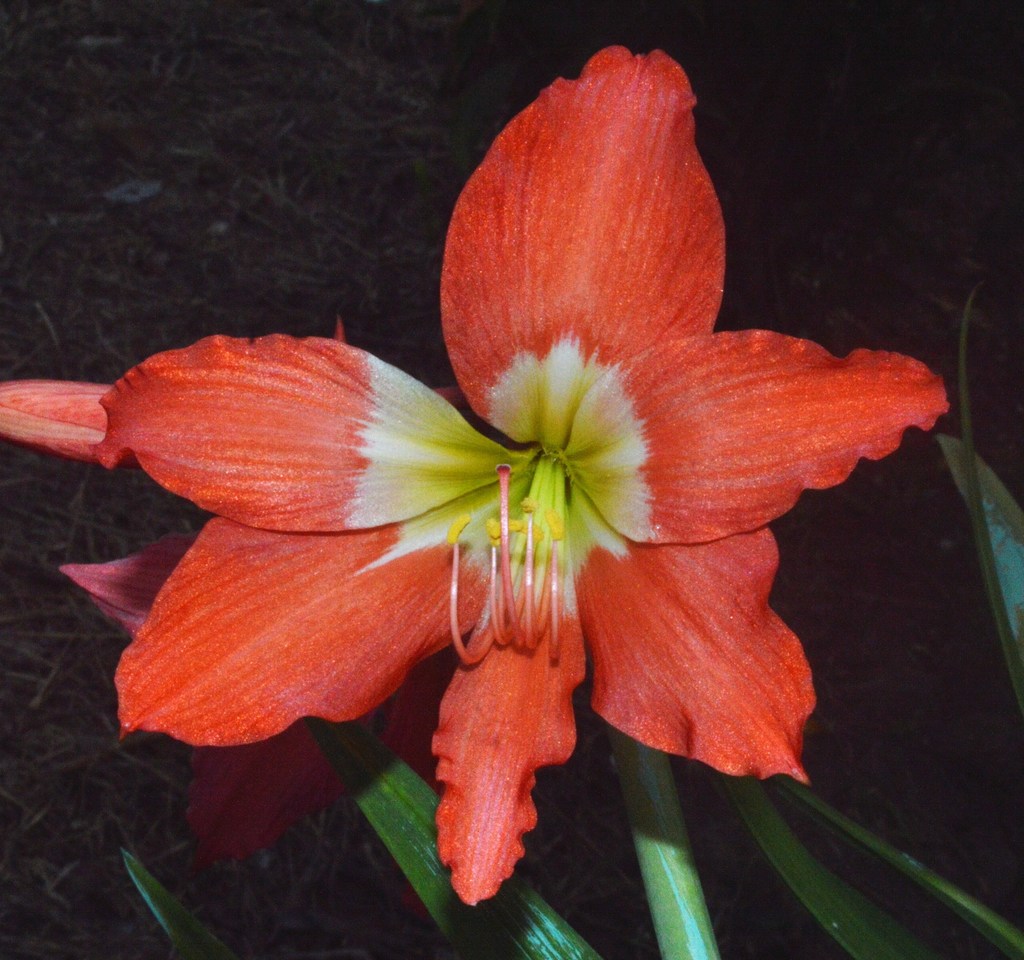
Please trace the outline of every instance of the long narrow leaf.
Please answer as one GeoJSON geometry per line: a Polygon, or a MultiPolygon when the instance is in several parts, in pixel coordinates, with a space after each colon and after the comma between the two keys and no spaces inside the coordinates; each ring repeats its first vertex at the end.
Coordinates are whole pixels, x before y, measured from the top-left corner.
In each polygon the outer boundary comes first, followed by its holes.
{"type": "Polygon", "coordinates": [[[630,820],[635,845],[661,955],[666,960],[718,960],[719,952],[690,845],[668,759],[664,753],[645,746],[609,726],[609,732],[630,820]]]}
{"type": "MultiPolygon", "coordinates": [[[[1011,672],[1024,672],[1024,554],[1024,512],[988,465],[975,454],[973,470],[977,481],[980,500],[980,516],[976,520],[969,495],[971,466],[967,447],[963,440],[940,434],[937,438],[957,486],[972,512],[972,524],[977,524],[989,543],[1000,605],[1005,612],[1005,626],[1009,632],[1009,637],[1001,637],[1011,672]]],[[[996,616],[997,627],[1004,626],[1004,618],[996,616]]]]}
{"type": "Polygon", "coordinates": [[[129,875],[153,914],[164,929],[177,952],[186,960],[238,960],[237,956],[215,937],[160,884],[132,854],[122,849],[122,855],[129,875]]]}
{"type": "Polygon", "coordinates": [[[601,960],[596,953],[542,898],[515,877],[505,883],[497,896],[473,908],[463,904],[451,888],[448,872],[437,856],[434,817],[438,798],[426,783],[362,725],[354,723],[333,724],[309,719],[309,727],[327,757],[441,929],[464,960],[601,960]]]}
{"type": "Polygon", "coordinates": [[[873,854],[901,872],[958,914],[1009,958],[1024,959],[1024,932],[942,877],[839,812],[807,788],[789,779],[780,778],[778,783],[790,796],[800,802],[822,823],[843,839],[873,854]]]}
{"type": "Polygon", "coordinates": [[[719,780],[771,864],[825,931],[855,960],[939,960],[938,955],[922,943],[893,918],[839,878],[813,857],[796,837],[771,803],[760,783],[756,779],[719,776],[719,780]]]}
{"type": "MultiPolygon", "coordinates": [[[[987,595],[1019,708],[1024,714],[1024,659],[1020,644],[1020,635],[1024,626],[1020,607],[1015,612],[1010,608],[997,564],[996,549],[992,539],[992,529],[988,522],[986,500],[974,444],[967,365],[967,347],[970,316],[974,297],[973,292],[965,307],[961,325],[958,364],[958,380],[963,438],[963,455],[959,461],[961,468],[958,484],[967,502],[978,556],[987,595]]],[[[1005,523],[1013,511],[994,513],[1005,523]]],[[[1003,487],[1005,495],[1001,505],[1015,504],[1003,487]]],[[[1018,566],[1011,557],[1008,563],[1010,570],[1018,566]]],[[[1003,531],[997,527],[996,532],[997,544],[1003,531]]],[[[1012,573],[1008,579],[1012,587],[1015,579],[1012,573]]],[[[943,444],[944,453],[949,444],[943,444]]]]}

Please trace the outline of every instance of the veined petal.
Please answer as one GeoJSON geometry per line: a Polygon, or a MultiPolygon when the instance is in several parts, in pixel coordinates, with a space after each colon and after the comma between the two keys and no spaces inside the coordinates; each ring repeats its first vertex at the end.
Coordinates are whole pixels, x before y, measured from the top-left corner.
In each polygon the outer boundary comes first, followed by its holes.
{"type": "Polygon", "coordinates": [[[623,380],[645,434],[647,458],[640,472],[651,494],[649,525],[619,525],[618,530],[637,541],[703,542],[759,527],[789,510],[802,490],[830,487],[846,479],[860,458],[879,459],[895,450],[909,425],[927,429],[949,408],[942,381],[918,361],[895,353],[859,350],[840,360],[812,342],[758,330],[710,335],[668,342],[624,364],[623,380]]]}
{"type": "Polygon", "coordinates": [[[488,393],[504,371],[523,353],[545,357],[557,340],[571,338],[580,343],[584,357],[609,364],[644,349],[669,331],[677,336],[710,331],[720,302],[724,269],[724,230],[717,198],[695,147],[692,111],[695,99],[683,70],[661,51],[636,57],[619,46],[593,56],[578,81],[558,80],[507,125],[465,187],[455,207],[447,238],[441,288],[443,329],[457,379],[474,409],[504,431],[507,425],[492,414],[488,393]]]}
{"type": "Polygon", "coordinates": [[[450,404],[414,379],[365,352],[335,340],[277,335],[251,341],[214,336],[187,348],[155,355],[125,375],[103,401],[111,419],[107,437],[99,449],[100,461],[110,467],[131,453],[159,483],[206,509],[245,524],[271,530],[322,531],[369,527],[406,519],[493,481],[494,466],[505,458],[503,449],[474,430],[450,404]]]}
{"type": "Polygon", "coordinates": [[[192,756],[193,779],[189,789],[188,822],[198,841],[193,863],[197,870],[225,858],[242,859],[273,844],[286,829],[303,817],[327,807],[343,793],[344,787],[301,720],[277,735],[254,743],[228,747],[207,747],[195,749],[192,756]]]}
{"type": "Polygon", "coordinates": [[[617,557],[602,549],[593,550],[577,584],[582,622],[594,663],[593,708],[614,726],[651,747],[698,759],[727,774],[766,777],[780,772],[806,780],[800,762],[803,726],[815,703],[810,672],[798,639],[766,604],[778,560],[774,539],[767,528],[705,544],[688,546],[631,544],[626,555],[617,557]]]}
{"type": "Polygon", "coordinates": [[[463,901],[472,905],[495,894],[524,852],[521,836],[535,826],[537,817],[531,796],[537,767],[565,762],[575,746],[575,729],[570,695],[584,676],[585,664],[579,622],[566,617],[560,630],[560,660],[553,664],[545,640],[533,651],[495,646],[477,666],[458,669],[441,705],[440,725],[434,739],[434,752],[438,757],[437,779],[446,785],[437,814],[439,856],[452,870],[452,885],[463,901]]]}
{"type": "Polygon", "coordinates": [[[110,388],[106,385],[90,383],[40,380],[0,382],[0,439],[41,452],[85,462],[97,462],[95,447],[104,437],[108,420],[99,400],[110,388]]]}
{"type": "MultiPolygon", "coordinates": [[[[305,715],[338,721],[360,717],[393,693],[413,665],[449,642],[450,547],[444,544],[404,554],[388,562],[375,564],[399,536],[395,527],[340,534],[290,534],[262,531],[217,518],[210,521],[160,592],[148,618],[121,659],[116,676],[123,730],[157,730],[194,745],[232,745],[270,737],[305,715]]],[[[471,567],[466,569],[460,583],[460,621],[470,627],[482,606],[485,586],[471,567]]]]}
{"type": "Polygon", "coordinates": [[[77,564],[66,564],[60,567],[61,572],[89,594],[90,598],[102,612],[117,622],[133,637],[146,618],[158,593],[175,567],[195,540],[194,536],[171,534],[146,547],[140,552],[121,559],[103,563],[77,564]]]}

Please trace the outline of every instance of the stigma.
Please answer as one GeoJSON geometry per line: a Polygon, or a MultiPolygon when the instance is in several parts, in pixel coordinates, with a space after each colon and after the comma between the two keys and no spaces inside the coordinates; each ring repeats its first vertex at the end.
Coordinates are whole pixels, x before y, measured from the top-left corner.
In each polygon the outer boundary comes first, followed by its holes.
{"type": "MultiPolygon", "coordinates": [[[[465,530],[475,521],[470,514],[461,514],[450,526],[446,539],[452,551],[450,599],[450,626],[452,643],[462,663],[468,667],[481,662],[495,644],[533,652],[546,637],[549,658],[556,663],[559,657],[559,628],[562,600],[560,588],[560,544],[566,535],[562,513],[552,508],[541,509],[541,499],[533,495],[536,488],[544,490],[550,469],[537,468],[529,495],[520,501],[514,515],[510,499],[511,465],[501,464],[496,467],[498,494],[498,513],[483,520],[489,552],[489,584],[484,607],[468,639],[464,640],[459,620],[459,576],[465,530]]],[[[564,506],[564,497],[558,505],[564,506]]]]}

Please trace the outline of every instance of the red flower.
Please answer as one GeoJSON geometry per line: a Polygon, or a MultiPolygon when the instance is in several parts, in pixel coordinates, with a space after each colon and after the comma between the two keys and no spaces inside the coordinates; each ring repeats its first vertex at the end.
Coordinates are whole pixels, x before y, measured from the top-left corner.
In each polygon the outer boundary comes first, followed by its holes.
{"type": "Polygon", "coordinates": [[[128,373],[103,400],[110,422],[97,456],[109,467],[133,458],[161,484],[215,513],[164,587],[117,670],[123,728],[160,730],[193,744],[239,744],[270,737],[307,714],[338,720],[358,717],[390,696],[415,663],[452,642],[463,659],[444,698],[434,748],[445,793],[438,812],[439,848],[466,903],[492,896],[522,854],[521,836],[536,823],[530,795],[537,767],[565,761],[575,744],[570,694],[584,676],[584,637],[593,665],[595,710],[647,745],[702,760],[729,774],[802,776],[801,733],[815,698],[798,640],[766,605],[778,557],[767,523],[792,507],[801,490],[842,482],[860,457],[879,458],[895,449],[907,425],[928,429],[947,407],[942,383],[918,362],[895,354],[859,350],[841,361],[812,343],[762,331],[713,334],[724,269],[724,229],[716,196],[693,143],[693,95],[681,68],[660,52],[640,58],[614,47],[594,56],[577,82],[558,81],[507,126],[465,188],[453,212],[442,277],[442,321],[456,377],[470,407],[509,439],[500,443],[478,434],[451,405],[403,373],[342,342],[276,336],[249,342],[219,337],[151,358],[128,373]]]}

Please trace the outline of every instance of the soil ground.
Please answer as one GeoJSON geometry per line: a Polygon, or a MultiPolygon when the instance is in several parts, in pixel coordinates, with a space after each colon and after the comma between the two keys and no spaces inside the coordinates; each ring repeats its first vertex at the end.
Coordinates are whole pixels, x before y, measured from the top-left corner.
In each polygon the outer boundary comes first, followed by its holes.
{"type": "MultiPolygon", "coordinates": [[[[437,287],[445,225],[459,188],[498,128],[557,75],[575,76],[588,55],[608,43],[666,50],[686,66],[698,95],[699,142],[726,211],[729,263],[722,327],[763,327],[812,338],[840,356],[857,346],[896,349],[921,358],[955,385],[957,327],[965,299],[982,280],[970,354],[978,448],[1018,498],[1024,497],[1024,13],[1018,4],[949,2],[629,3],[511,1],[483,4],[342,1],[14,2],[0,4],[0,378],[64,378],[109,382],[147,355],[214,333],[328,335],[341,315],[350,339],[435,386],[451,382],[438,322],[437,287]]],[[[170,531],[196,530],[202,517],[136,473],[114,473],[5,449],[0,457],[0,665],[0,955],[15,960],[167,958],[170,948],[124,874],[119,849],[129,848],[244,958],[430,958],[451,956],[442,938],[401,904],[402,881],[348,801],[297,826],[272,850],[190,876],[191,843],[184,820],[188,749],[159,736],[117,737],[112,674],[125,639],[56,573],[58,563],[118,558],[170,531]]],[[[860,467],[842,488],[809,495],[776,528],[783,560],[772,603],[804,641],[820,695],[804,758],[818,791],[829,801],[1019,923],[1024,923],[1022,730],[977,575],[966,515],[932,438],[912,431],[896,456],[860,467]]],[[[536,792],[541,818],[521,870],[608,960],[657,956],[606,740],[580,690],[580,746],[569,765],[542,772],[536,792]]],[[[843,956],[776,880],[699,764],[680,762],[679,779],[724,958],[819,960],[843,956]]],[[[994,951],[932,902],[783,808],[815,851],[949,957],[978,960],[994,951]]],[[[960,432],[955,413],[939,429],[960,432]]]]}

